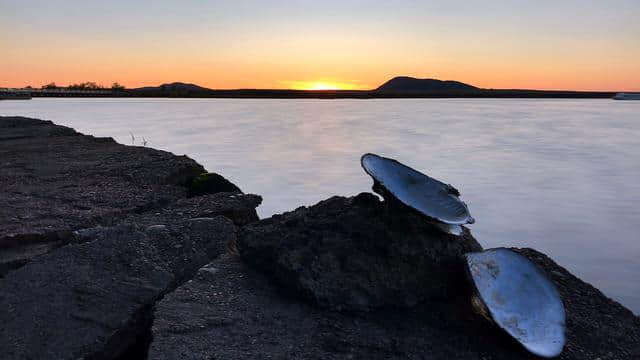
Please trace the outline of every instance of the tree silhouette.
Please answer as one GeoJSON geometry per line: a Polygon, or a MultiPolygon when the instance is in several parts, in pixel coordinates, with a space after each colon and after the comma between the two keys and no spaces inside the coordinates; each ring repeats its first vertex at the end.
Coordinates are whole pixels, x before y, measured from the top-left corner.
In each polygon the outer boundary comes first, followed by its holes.
{"type": "Polygon", "coordinates": [[[67,89],[72,90],[97,90],[104,89],[104,87],[95,83],[96,82],[83,82],[85,83],[76,84],[72,84],[68,86],[67,85],[67,89]]]}

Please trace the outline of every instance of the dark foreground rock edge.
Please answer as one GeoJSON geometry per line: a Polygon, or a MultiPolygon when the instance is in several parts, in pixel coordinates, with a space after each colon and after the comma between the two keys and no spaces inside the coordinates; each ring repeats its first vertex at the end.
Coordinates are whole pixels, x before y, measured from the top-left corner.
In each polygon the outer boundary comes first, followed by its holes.
{"type": "MultiPolygon", "coordinates": [[[[0,117],[0,276],[25,264],[32,258],[74,241],[73,230],[116,224],[125,218],[141,214],[157,212],[191,195],[205,195],[223,192],[241,193],[239,188],[218,174],[201,175],[206,171],[201,165],[186,156],[178,156],[167,152],[139,146],[120,145],[110,138],[99,138],[81,134],[70,128],[53,124],[49,121],[20,117],[0,117]]],[[[257,220],[257,214],[252,207],[233,207],[227,202],[225,214],[240,225],[257,220]]]]}
{"type": "Polygon", "coordinates": [[[41,120],[18,117],[0,117],[0,305],[0,359],[114,359],[145,358],[150,340],[153,307],[163,296],[193,277],[197,270],[220,255],[235,248],[236,227],[258,220],[255,208],[262,202],[259,196],[242,193],[238,187],[216,173],[203,176],[204,168],[188,157],[148,148],[119,145],[111,139],[82,135],[72,129],[41,120]],[[197,193],[190,191],[195,179],[199,179],[197,193]]]}
{"type": "Polygon", "coordinates": [[[110,359],[124,355],[138,341],[150,324],[152,306],[164,295],[191,278],[197,269],[225,251],[227,243],[233,240],[234,226],[227,218],[219,217],[184,222],[159,229],[153,227],[144,233],[131,226],[119,226],[99,230],[90,242],[79,244],[71,244],[41,256],[19,269],[10,273],[0,281],[0,307],[7,312],[2,317],[3,324],[0,330],[0,344],[6,357],[10,359],[48,358],[74,359],[79,358],[110,359]]]}

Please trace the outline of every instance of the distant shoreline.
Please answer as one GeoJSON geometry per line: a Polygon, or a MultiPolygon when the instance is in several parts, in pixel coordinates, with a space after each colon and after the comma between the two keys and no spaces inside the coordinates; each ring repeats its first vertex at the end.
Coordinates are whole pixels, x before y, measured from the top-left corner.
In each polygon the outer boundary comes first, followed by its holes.
{"type": "Polygon", "coordinates": [[[116,83],[110,88],[105,88],[92,82],[84,83],[66,87],[59,87],[52,83],[39,89],[26,88],[18,89],[0,89],[0,98],[14,98],[18,96],[45,97],[148,97],[171,98],[250,98],[297,99],[301,98],[334,99],[423,98],[612,98],[618,93],[613,91],[536,90],[530,89],[493,89],[481,88],[454,80],[422,79],[404,76],[396,76],[377,88],[368,90],[305,90],[283,89],[212,89],[189,83],[176,82],[153,86],[127,89],[116,83]]]}
{"type": "Polygon", "coordinates": [[[50,91],[39,90],[33,91],[22,90],[19,92],[30,93],[30,97],[101,97],[124,98],[253,98],[280,99],[303,99],[307,98],[324,99],[374,99],[397,98],[593,98],[613,98],[616,92],[557,91],[539,90],[489,90],[455,91],[407,92],[382,92],[374,90],[365,91],[349,90],[256,90],[251,89],[241,90],[176,91],[155,90],[147,90],[131,89],[133,90],[105,91],[66,91],[62,90],[50,91]]]}

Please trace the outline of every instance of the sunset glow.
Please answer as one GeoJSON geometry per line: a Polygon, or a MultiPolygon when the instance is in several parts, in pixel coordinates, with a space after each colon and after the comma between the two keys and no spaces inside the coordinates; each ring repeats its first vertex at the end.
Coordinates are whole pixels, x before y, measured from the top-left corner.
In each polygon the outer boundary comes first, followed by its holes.
{"type": "Polygon", "coordinates": [[[365,90],[370,89],[370,87],[362,84],[358,84],[342,82],[324,81],[283,81],[282,83],[288,88],[296,90],[365,90]]]}
{"type": "Polygon", "coordinates": [[[163,0],[152,3],[117,0],[106,2],[79,1],[16,1],[0,0],[0,24],[10,31],[0,38],[0,87],[40,86],[52,82],[62,85],[90,81],[109,86],[115,81],[129,87],[153,86],[174,81],[188,82],[215,89],[261,88],[265,89],[348,90],[373,89],[396,75],[455,80],[486,88],[505,88],[640,91],[640,21],[640,1],[622,0],[614,2],[578,0],[522,2],[433,1],[427,2],[405,1],[391,2],[329,1],[191,2],[185,3],[163,0]],[[580,9],[580,16],[574,16],[576,8],[580,9]]]}
{"type": "Polygon", "coordinates": [[[308,84],[306,84],[300,89],[309,90],[339,90],[344,89],[339,86],[341,85],[321,82],[312,82],[308,84]]]}

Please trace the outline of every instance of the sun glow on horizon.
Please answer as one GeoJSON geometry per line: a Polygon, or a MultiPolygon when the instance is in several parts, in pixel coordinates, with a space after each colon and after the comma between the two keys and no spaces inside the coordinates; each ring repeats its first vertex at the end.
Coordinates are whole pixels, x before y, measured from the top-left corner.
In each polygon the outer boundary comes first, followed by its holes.
{"type": "Polygon", "coordinates": [[[314,82],[316,83],[312,83],[305,89],[310,90],[337,90],[342,89],[337,85],[328,83],[320,82],[314,82]]]}
{"type": "Polygon", "coordinates": [[[289,89],[298,90],[315,90],[319,91],[326,90],[363,90],[368,89],[368,85],[364,84],[343,82],[318,80],[320,81],[281,81],[282,84],[286,85],[289,89]]]}

